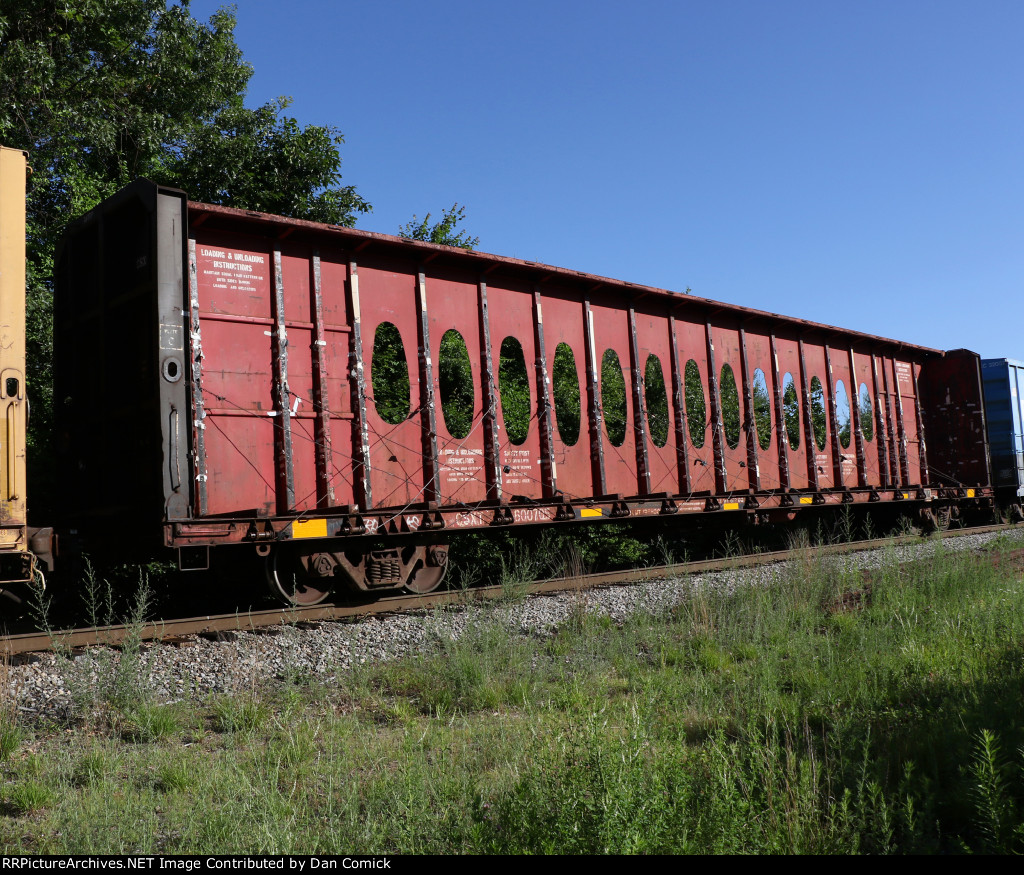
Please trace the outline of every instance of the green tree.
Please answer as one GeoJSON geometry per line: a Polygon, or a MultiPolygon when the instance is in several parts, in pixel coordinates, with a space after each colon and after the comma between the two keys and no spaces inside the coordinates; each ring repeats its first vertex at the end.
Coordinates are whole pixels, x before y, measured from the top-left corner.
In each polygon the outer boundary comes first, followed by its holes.
{"type": "Polygon", "coordinates": [[[861,383],[859,392],[858,399],[861,430],[865,440],[869,441],[873,440],[874,428],[872,401],[871,396],[866,384],[861,383]]]}
{"type": "Polygon", "coordinates": [[[345,140],[333,126],[303,126],[284,113],[291,101],[284,96],[253,110],[242,106],[240,95],[234,95],[209,123],[195,128],[178,149],[162,157],[163,165],[153,169],[153,178],[183,187],[194,200],[228,205],[348,227],[355,225],[358,213],[370,212],[371,206],[360,197],[353,186],[341,186],[339,145],[345,140]]]}
{"type": "Polygon", "coordinates": [[[611,444],[616,447],[621,446],[625,441],[628,411],[625,379],[617,353],[611,349],[606,349],[603,355],[601,364],[600,403],[606,431],[611,444]]]}
{"type": "Polygon", "coordinates": [[[371,374],[372,398],[377,413],[387,424],[396,425],[406,420],[411,412],[410,392],[411,388],[409,369],[400,332],[392,322],[382,322],[375,331],[370,370],[371,374]]]}
{"type": "Polygon", "coordinates": [[[796,450],[800,447],[800,426],[799,401],[794,381],[792,375],[787,373],[783,380],[783,409],[786,433],[791,449],[796,450]]]}
{"type": "Polygon", "coordinates": [[[521,344],[515,337],[509,336],[502,341],[500,349],[498,375],[498,384],[502,414],[508,439],[514,446],[524,443],[529,433],[531,418],[531,400],[530,381],[521,344]]]}
{"type": "Polygon", "coordinates": [[[812,421],[812,429],[815,443],[819,451],[824,449],[828,430],[826,410],[823,387],[818,377],[811,378],[810,391],[810,397],[812,421]]]}
{"type": "Polygon", "coordinates": [[[754,378],[752,388],[752,400],[754,411],[754,417],[758,442],[761,449],[766,450],[770,447],[772,438],[771,425],[771,401],[764,372],[757,368],[754,373],[754,378]]]}
{"type": "Polygon", "coordinates": [[[704,446],[707,424],[707,414],[704,391],[699,367],[694,359],[689,359],[685,365],[684,376],[685,407],[689,433],[694,447],[699,449],[704,446]]]}
{"type": "Polygon", "coordinates": [[[67,222],[139,176],[185,189],[195,199],[349,226],[371,207],[350,187],[340,186],[340,133],[331,127],[303,126],[283,114],[289,102],[282,98],[252,110],[242,104],[252,71],[234,40],[235,14],[225,7],[203,24],[193,17],[187,0],[5,0],[0,8],[0,143],[27,151],[32,172],[28,193],[27,379],[34,403],[29,438],[35,483],[45,479],[51,466],[40,451],[49,441],[52,405],[52,259],[56,241],[67,222]]]}
{"type": "Polygon", "coordinates": [[[448,329],[441,338],[438,360],[438,383],[443,417],[447,430],[453,438],[461,440],[467,437],[472,429],[474,414],[474,387],[472,366],[465,342],[461,334],[456,329],[448,329]]]}
{"type": "Polygon", "coordinates": [[[281,114],[290,101],[282,97],[254,110],[242,106],[251,71],[234,40],[235,16],[223,8],[203,24],[192,17],[187,0],[169,6],[162,0],[5,0],[0,12],[0,142],[27,151],[33,171],[28,202],[29,217],[34,235],[53,238],[66,222],[139,175],[185,188],[195,198],[247,208],[286,211],[293,216],[350,225],[370,207],[351,188],[340,186],[340,135],[333,127],[303,126],[281,114]]]}
{"type": "Polygon", "coordinates": [[[573,446],[578,442],[581,422],[581,389],[574,356],[571,347],[562,341],[557,345],[553,361],[552,382],[557,428],[562,442],[568,446],[573,446]]]}
{"type": "Polygon", "coordinates": [[[443,211],[443,219],[430,225],[431,213],[427,213],[421,221],[415,214],[412,221],[399,228],[399,236],[410,239],[472,250],[479,244],[479,237],[470,237],[465,230],[456,230],[459,223],[463,221],[465,216],[465,208],[455,203],[451,208],[443,211]]]}
{"type": "Polygon", "coordinates": [[[836,386],[836,415],[839,432],[838,437],[842,448],[846,449],[850,447],[852,432],[852,424],[850,402],[843,380],[838,380],[836,386]]]}
{"type": "Polygon", "coordinates": [[[657,447],[664,447],[668,440],[670,419],[667,390],[659,358],[653,354],[649,354],[646,362],[644,376],[645,399],[649,433],[652,441],[657,447]]]}
{"type": "Polygon", "coordinates": [[[719,388],[724,436],[729,449],[738,449],[741,433],[741,421],[739,393],[733,370],[729,364],[724,364],[721,371],[719,388]]]}

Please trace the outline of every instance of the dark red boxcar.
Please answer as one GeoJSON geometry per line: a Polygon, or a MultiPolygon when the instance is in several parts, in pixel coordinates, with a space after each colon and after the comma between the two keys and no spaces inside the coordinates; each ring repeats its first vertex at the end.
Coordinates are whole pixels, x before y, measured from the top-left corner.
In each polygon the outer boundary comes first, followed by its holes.
{"type": "Polygon", "coordinates": [[[676,515],[681,520],[730,513],[772,520],[831,505],[902,501],[917,511],[990,496],[977,356],[942,351],[558,268],[370,233],[189,202],[183,193],[139,181],[70,226],[57,259],[57,399],[67,531],[148,546],[154,541],[182,549],[186,563],[202,565],[209,546],[250,543],[273,564],[283,555],[305,580],[299,600],[320,598],[336,576],[363,588],[402,585],[425,591],[439,582],[452,532],[499,525],[676,515]]]}

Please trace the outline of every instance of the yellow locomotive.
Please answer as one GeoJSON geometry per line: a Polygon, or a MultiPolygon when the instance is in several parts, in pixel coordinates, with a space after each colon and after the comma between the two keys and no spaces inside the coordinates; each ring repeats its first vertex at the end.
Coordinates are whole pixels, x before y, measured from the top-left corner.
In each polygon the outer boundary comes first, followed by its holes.
{"type": "MultiPolygon", "coordinates": [[[[43,570],[32,548],[38,549],[42,544],[32,544],[33,534],[27,524],[26,481],[26,429],[28,408],[25,385],[26,327],[25,312],[26,264],[26,216],[25,205],[27,165],[25,152],[0,146],[0,586],[5,595],[18,597],[19,585],[43,582],[43,570]]],[[[43,539],[49,540],[48,530],[43,539]]]]}

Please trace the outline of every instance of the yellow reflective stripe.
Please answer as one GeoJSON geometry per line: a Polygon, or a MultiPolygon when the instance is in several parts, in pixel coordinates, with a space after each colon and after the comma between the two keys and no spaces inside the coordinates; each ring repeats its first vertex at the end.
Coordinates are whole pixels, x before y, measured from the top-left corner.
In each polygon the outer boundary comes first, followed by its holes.
{"type": "Polygon", "coordinates": [[[727,502],[722,506],[726,510],[735,510],[739,509],[739,502],[727,502]]]}
{"type": "Polygon", "coordinates": [[[598,508],[582,508],[580,511],[580,517],[599,517],[603,516],[603,511],[598,508]]]}
{"type": "Polygon", "coordinates": [[[813,496],[802,496],[799,500],[801,505],[812,504],[813,502],[813,496]]]}
{"type": "Polygon", "coordinates": [[[304,538],[327,537],[327,519],[312,519],[310,520],[298,520],[292,523],[292,538],[304,538]]]}

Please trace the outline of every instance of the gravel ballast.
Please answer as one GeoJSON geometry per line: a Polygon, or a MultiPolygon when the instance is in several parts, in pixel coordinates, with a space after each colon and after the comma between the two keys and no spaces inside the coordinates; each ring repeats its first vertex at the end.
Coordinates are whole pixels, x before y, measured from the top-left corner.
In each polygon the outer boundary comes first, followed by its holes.
{"type": "MultiPolygon", "coordinates": [[[[658,612],[675,606],[695,589],[729,590],[742,585],[765,584],[786,575],[789,562],[694,575],[627,585],[538,596],[498,606],[478,606],[371,617],[357,623],[323,623],[308,627],[279,627],[269,632],[237,632],[220,641],[196,637],[178,645],[145,645],[136,658],[141,676],[156,702],[174,702],[256,690],[289,677],[312,674],[325,678],[359,664],[422,653],[439,640],[457,638],[484,614],[506,623],[512,628],[531,635],[546,635],[582,609],[608,616],[618,624],[637,612],[658,612]]],[[[65,720],[85,703],[98,700],[117,674],[121,653],[105,648],[94,648],[74,656],[43,653],[24,664],[7,667],[8,694],[24,718],[65,720]]],[[[936,549],[932,541],[913,545],[891,547],[831,557],[828,561],[867,571],[893,561],[902,563],[925,557],[936,549]]],[[[1001,534],[989,532],[944,540],[942,549],[952,552],[977,550],[1001,534]]],[[[1011,536],[1024,543],[1024,531],[1011,536]]]]}

